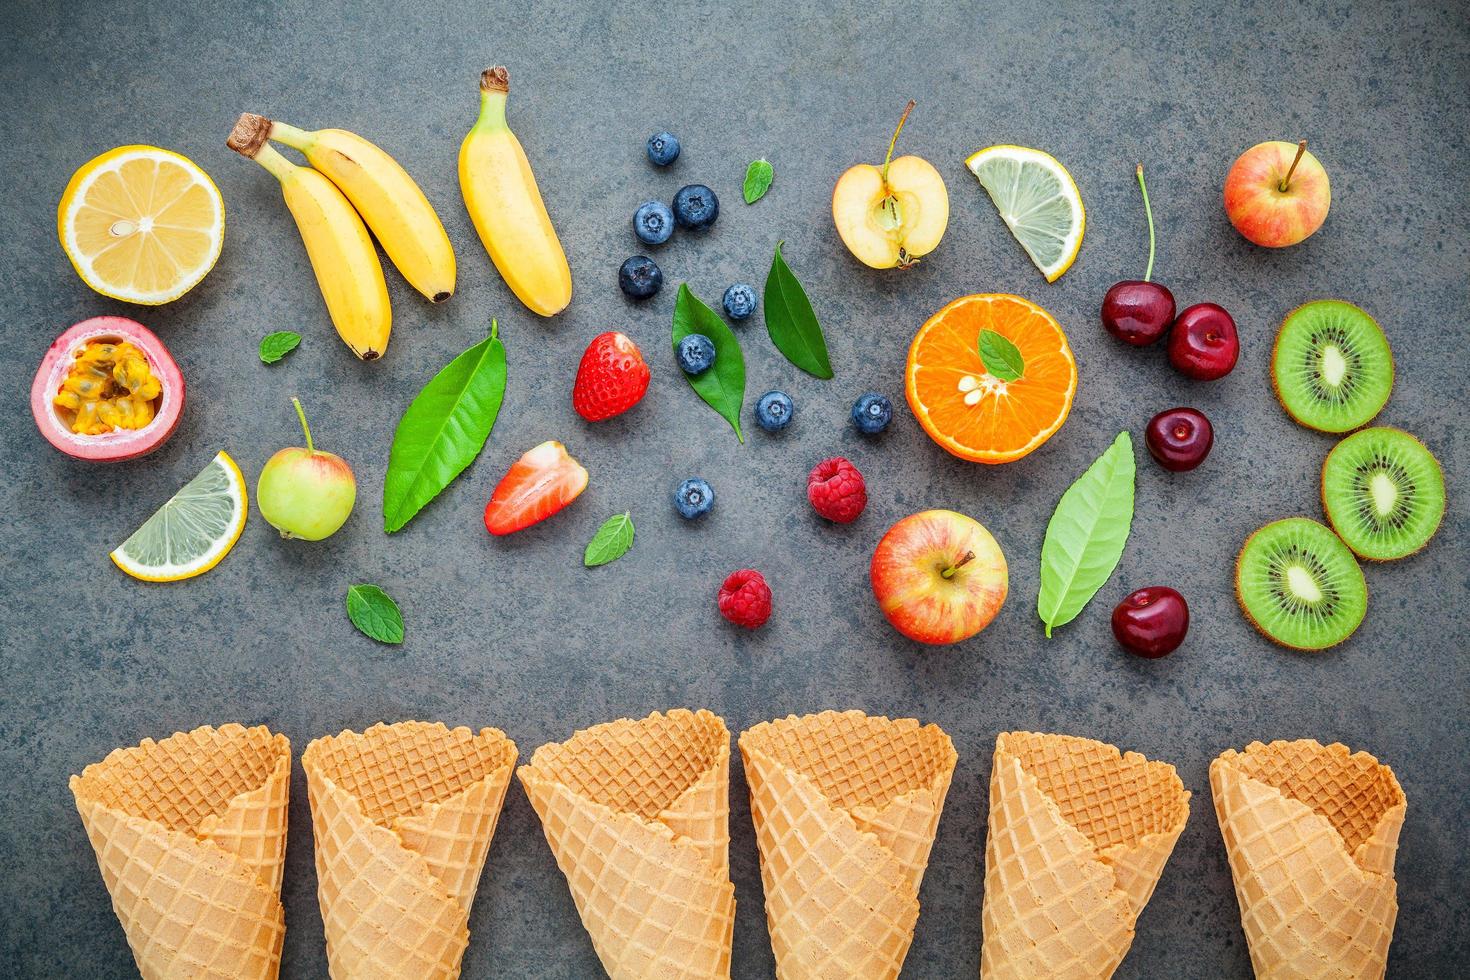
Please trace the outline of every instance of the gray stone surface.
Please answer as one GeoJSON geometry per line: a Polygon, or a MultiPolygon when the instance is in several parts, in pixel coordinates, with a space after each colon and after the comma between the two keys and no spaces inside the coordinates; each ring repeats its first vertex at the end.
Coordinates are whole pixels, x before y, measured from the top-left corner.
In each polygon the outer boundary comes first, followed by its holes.
{"type": "MultiPolygon", "coordinates": [[[[1410,802],[1398,864],[1401,910],[1390,976],[1445,977],[1470,955],[1467,905],[1466,450],[1470,243],[1465,232],[1470,35],[1457,4],[1174,4],[828,5],[201,2],[7,3],[0,12],[1,283],[6,303],[0,540],[5,688],[0,708],[0,975],[130,977],[134,969],[65,783],[115,746],[209,722],[265,723],[289,735],[298,754],[315,735],[408,717],[504,727],[523,751],[600,721],[678,704],[716,708],[736,731],[773,715],[850,706],[941,723],[961,750],[906,976],[972,977],[979,961],[985,795],[994,734],[1013,727],[1092,735],[1175,763],[1194,794],[1193,814],[1118,976],[1247,977],[1248,959],[1208,791],[1207,761],[1255,738],[1313,736],[1373,751],[1396,769],[1410,802]],[[1453,499],[1443,529],[1422,556],[1366,570],[1373,598],[1360,633],[1332,653],[1292,655],[1253,633],[1231,596],[1232,559],[1248,531],[1281,515],[1319,515],[1317,470],[1332,440],[1293,425],[1271,398],[1266,370],[1275,325],[1296,304],[1322,295],[1352,299],[1380,318],[1394,346],[1399,381],[1381,420],[1421,434],[1445,462],[1453,499]],[[458,249],[461,283],[452,303],[431,310],[389,270],[397,327],[385,360],[359,364],[334,337],[291,220],[269,175],[222,146],[235,114],[244,109],[367,135],[398,157],[435,202],[458,249]],[[1042,451],[1001,469],[961,463],[931,444],[902,403],[902,367],[911,334],[943,302],[974,291],[1016,291],[1045,305],[1070,332],[1082,378],[1071,420],[1042,451]],[[228,238],[218,268],[186,299],[157,310],[96,297],[73,274],[55,239],[54,206],[72,170],[98,152],[133,141],[179,149],[211,172],[228,203],[228,238]],[[117,573],[105,554],[220,448],[231,451],[252,482],[273,450],[300,442],[288,397],[304,398],[320,444],[347,457],[360,479],[359,509],[342,533],[318,545],[281,541],[255,512],[235,552],[203,579],[147,587],[117,573]],[[101,312],[135,316],[163,336],[188,377],[189,403],[174,439],[148,460],[104,469],[68,460],[38,439],[24,402],[38,357],[65,325],[101,312]],[[684,280],[710,302],[737,279],[760,284],[778,239],[821,312],[838,377],[818,383],[785,363],[755,320],[744,329],[750,398],[778,386],[796,398],[796,423],[778,439],[754,429],[744,447],[687,389],[666,347],[675,287],[684,280]],[[1118,572],[1082,616],[1047,642],[1034,615],[1040,539],[1059,493],[1114,436],[1174,403],[1200,406],[1217,425],[1216,451],[1199,472],[1171,477],[1140,453],[1136,524],[1118,572]],[[475,237],[456,188],[456,147],[476,114],[475,73],[494,61],[512,67],[511,123],[527,148],[574,269],[576,297],[564,316],[541,322],[514,302],[475,237]],[[1011,596],[997,622],[970,644],[934,651],[902,641],[874,608],[864,570],[877,537],[897,518],[932,505],[960,509],[990,526],[1010,558],[1011,596]],[[418,386],[497,318],[509,353],[510,391],[480,461],[401,534],[380,531],[381,484],[394,422],[418,386]],[[877,160],[907,97],[919,98],[901,147],[934,161],[948,181],[953,217],[940,250],[908,274],[866,271],[841,248],[828,213],[832,182],[850,163],[877,160]],[[1183,305],[1210,299],[1233,311],[1244,339],[1240,367],[1213,385],[1182,380],[1156,351],[1128,351],[1102,334],[1096,312],[1108,284],[1141,274],[1145,237],[1132,164],[1148,162],[1161,242],[1157,273],[1183,305]],[[1081,259],[1058,285],[1041,281],[961,162],[970,151],[998,141],[1041,146],[1069,165],[1089,208],[1081,259]],[[1220,208],[1220,184],[1233,156],[1259,139],[1310,137],[1333,178],[1333,212],[1319,236],[1289,251],[1256,250],[1232,231],[1220,208]],[[510,460],[544,438],[561,438],[592,472],[591,489],[564,515],[507,540],[487,537],[480,509],[510,460]],[[723,214],[709,235],[680,235],[656,253],[670,286],[644,306],[627,303],[614,285],[636,205],[701,180],[722,194],[723,214]],[[636,412],[594,428],[574,416],[567,392],[584,343],[605,328],[628,331],[651,357],[655,382],[636,412]],[[1132,660],[1112,644],[1107,611],[1131,587],[1174,582],[1190,599],[1195,626],[1186,647],[1163,663],[1132,660]],[[834,452],[850,456],[868,477],[872,503],[854,526],[825,526],[802,499],[807,468],[834,452]],[[726,627],[712,601],[722,575],[742,565],[763,568],[777,594],[774,620],[753,636],[726,627]],[[346,585],[367,579],[388,588],[406,610],[408,642],[389,650],[357,636],[342,611],[346,585]],[[631,507],[637,546],[615,566],[584,571],[580,549],[603,517],[631,507]],[[869,388],[893,395],[901,410],[883,438],[860,439],[844,421],[853,398],[869,388]],[[704,523],[681,523],[667,495],[691,473],[711,480],[720,502],[704,523]],[[754,208],[739,202],[744,163],[763,154],[775,163],[774,189],[754,208]],[[663,127],[683,138],[684,154],[668,172],[647,165],[642,139],[663,127]],[[300,350],[272,368],[255,358],[258,337],[286,327],[306,336],[300,350]]],[[[466,977],[595,977],[598,964],[523,793],[512,788],[472,919],[466,977]]],[[[293,784],[284,976],[325,976],[305,785],[298,766],[293,784]]],[[[730,855],[737,887],[736,977],[771,976],[755,849],[737,764],[730,855]]]]}

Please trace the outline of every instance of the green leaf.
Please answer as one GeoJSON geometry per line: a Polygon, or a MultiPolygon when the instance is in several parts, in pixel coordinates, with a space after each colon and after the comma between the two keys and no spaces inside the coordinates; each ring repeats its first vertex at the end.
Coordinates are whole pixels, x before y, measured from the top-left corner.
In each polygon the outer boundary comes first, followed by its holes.
{"type": "Polygon", "coordinates": [[[1017,346],[1006,337],[990,329],[981,329],[978,340],[978,352],[985,368],[988,373],[1002,382],[1014,382],[1022,377],[1024,370],[1024,360],[1017,346]]]}
{"type": "Polygon", "coordinates": [[[584,566],[590,568],[607,564],[623,556],[633,545],[635,529],[629,512],[611,517],[605,521],[587,545],[584,554],[584,566]]]}
{"type": "Polygon", "coordinates": [[[1053,628],[1072,621],[1110,577],[1122,554],[1133,519],[1135,466],[1131,436],[1126,431],[1119,434],[1113,443],[1063,495],[1048,525],[1042,549],[1038,611],[1049,638],[1053,628]]]}
{"type": "Polygon", "coordinates": [[[289,331],[277,331],[267,334],[261,341],[259,347],[259,357],[262,362],[268,364],[278,362],[299,345],[301,341],[300,335],[289,331]]]}
{"type": "Polygon", "coordinates": [[[383,509],[385,531],[391,533],[402,528],[477,457],[492,429],[503,400],[506,381],[506,352],[498,336],[498,326],[492,321],[491,336],[460,354],[427,383],[406,410],[395,431],[384,486],[383,509]]]}
{"type": "Polygon", "coordinates": [[[800,283],[785,262],[781,250],[782,243],[778,243],[764,289],[763,310],[768,332],[775,346],[797,367],[821,379],[831,379],[833,374],[823,333],[812,307],[800,283]]]}
{"type": "Polygon", "coordinates": [[[766,194],[773,181],[774,175],[773,166],[763,158],[751,162],[748,166],[743,185],[743,195],[746,205],[753,204],[766,194]]]}
{"type": "Polygon", "coordinates": [[[394,600],[378,586],[369,584],[353,584],[347,591],[346,604],[349,617],[355,627],[369,638],[385,644],[401,644],[404,638],[404,625],[400,610],[394,600]]]}
{"type": "Polygon", "coordinates": [[[673,316],[672,343],[676,356],[679,343],[686,335],[702,334],[710,338],[716,350],[715,364],[699,375],[685,375],[690,385],[707,404],[728,421],[742,444],[743,440],[740,423],[746,379],[743,352],[736,336],[720,317],[694,295],[685,282],[680,286],[673,316]]]}

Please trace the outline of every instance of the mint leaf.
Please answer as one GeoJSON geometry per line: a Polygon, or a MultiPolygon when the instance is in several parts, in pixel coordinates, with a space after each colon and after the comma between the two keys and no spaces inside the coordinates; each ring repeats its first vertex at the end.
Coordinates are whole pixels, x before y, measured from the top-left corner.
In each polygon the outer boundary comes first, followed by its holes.
{"type": "Polygon", "coordinates": [[[978,352],[986,371],[994,377],[1003,382],[1009,383],[1020,379],[1024,371],[1024,360],[1017,346],[1007,338],[993,330],[981,329],[978,340],[978,352]]]}
{"type": "Polygon", "coordinates": [[[259,356],[261,361],[266,364],[278,362],[298,346],[302,339],[299,334],[288,331],[277,331],[266,335],[261,341],[259,347],[259,356]]]}
{"type": "Polygon", "coordinates": [[[355,627],[366,636],[381,643],[396,645],[402,643],[404,636],[404,624],[399,608],[392,598],[378,586],[369,584],[353,584],[347,591],[346,604],[349,617],[355,627]]]}
{"type": "Polygon", "coordinates": [[[1110,577],[1122,555],[1130,531],[1134,510],[1135,461],[1130,434],[1126,431],[1119,434],[1109,448],[1064,493],[1048,525],[1042,549],[1037,611],[1049,638],[1053,628],[1072,621],[1110,577]]]}
{"type": "Polygon", "coordinates": [[[633,545],[635,529],[629,512],[611,517],[605,521],[587,545],[584,554],[584,567],[591,568],[607,564],[623,556],[633,545]]]}
{"type": "Polygon", "coordinates": [[[748,166],[743,185],[743,194],[744,200],[747,205],[753,204],[766,194],[773,181],[774,175],[773,166],[763,158],[751,162],[748,166]]]}
{"type": "Polygon", "coordinates": [[[820,379],[832,379],[833,373],[824,336],[812,306],[803,288],[785,261],[781,251],[782,243],[778,242],[765,285],[763,300],[763,313],[770,338],[781,353],[797,367],[820,379]]]}

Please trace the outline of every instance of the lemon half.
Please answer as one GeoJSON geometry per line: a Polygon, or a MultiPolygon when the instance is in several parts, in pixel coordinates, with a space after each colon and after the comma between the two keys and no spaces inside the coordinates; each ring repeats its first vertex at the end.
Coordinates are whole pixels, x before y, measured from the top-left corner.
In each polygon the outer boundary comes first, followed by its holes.
{"type": "Polygon", "coordinates": [[[1049,282],[1054,282],[1072,265],[1080,249],[1085,227],[1085,212],[1078,189],[1067,170],[1054,158],[1043,151],[1011,145],[996,145],[977,152],[967,158],[966,165],[982,184],[1014,236],[1049,282]]]}
{"type": "Polygon", "coordinates": [[[112,298],[143,305],[157,305],[177,299],[198,283],[214,265],[223,247],[224,207],[219,189],[203,170],[184,156],[154,146],[133,145],[116,148],[85,163],[69,181],[58,207],[58,232],[61,244],[81,278],[95,291],[112,298]]]}
{"type": "Polygon", "coordinates": [[[132,577],[153,582],[177,581],[199,575],[216,566],[238,541],[246,521],[248,502],[246,484],[238,467],[227,453],[220,451],[202,471],[174,495],[109,556],[117,566],[132,577]]]}

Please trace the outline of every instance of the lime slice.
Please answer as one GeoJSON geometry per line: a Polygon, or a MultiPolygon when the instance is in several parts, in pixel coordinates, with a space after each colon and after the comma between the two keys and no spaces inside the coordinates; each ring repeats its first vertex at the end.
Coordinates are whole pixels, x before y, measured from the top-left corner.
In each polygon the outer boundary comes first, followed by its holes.
{"type": "Polygon", "coordinates": [[[1042,151],[1018,146],[998,145],[979,151],[967,158],[966,165],[982,184],[1014,236],[1049,282],[1054,282],[1071,266],[1079,251],[1085,227],[1085,212],[1077,187],[1064,167],[1053,157],[1042,151]]]}
{"type": "Polygon", "coordinates": [[[230,456],[222,451],[197,475],[160,508],[109,556],[120,569],[139,580],[161,582],[176,581],[196,576],[210,570],[231,550],[244,528],[247,512],[247,490],[242,474],[230,456]]]}

